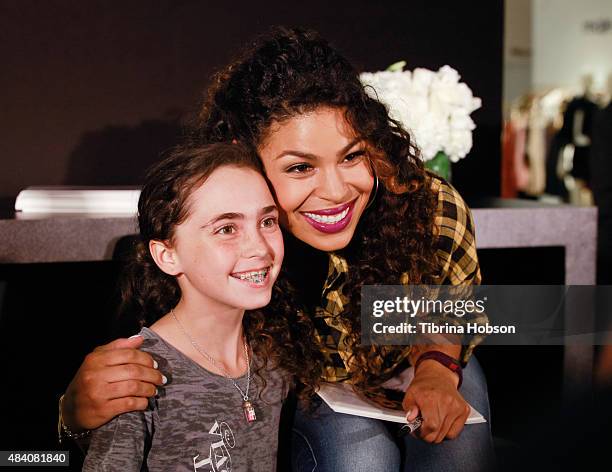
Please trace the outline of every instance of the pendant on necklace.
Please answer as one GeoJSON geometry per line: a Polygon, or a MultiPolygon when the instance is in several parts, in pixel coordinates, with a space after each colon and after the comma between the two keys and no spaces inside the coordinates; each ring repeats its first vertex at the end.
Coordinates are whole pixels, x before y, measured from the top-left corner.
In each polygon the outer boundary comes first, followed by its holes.
{"type": "Polygon", "coordinates": [[[253,422],[257,419],[256,416],[255,410],[253,405],[249,400],[245,400],[243,403],[243,409],[246,421],[249,423],[253,422]]]}

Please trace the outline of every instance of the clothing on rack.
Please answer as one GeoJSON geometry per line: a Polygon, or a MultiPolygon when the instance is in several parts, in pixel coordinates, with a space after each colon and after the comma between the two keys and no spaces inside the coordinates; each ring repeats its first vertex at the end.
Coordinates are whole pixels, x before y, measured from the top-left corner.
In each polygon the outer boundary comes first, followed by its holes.
{"type": "Polygon", "coordinates": [[[591,182],[595,204],[598,206],[598,264],[597,284],[612,284],[612,102],[607,107],[595,113],[592,137],[592,144],[590,168],[591,182]]]}
{"type": "Polygon", "coordinates": [[[528,94],[512,104],[509,117],[504,124],[502,140],[502,198],[514,198],[521,196],[535,198],[551,196],[576,204],[589,204],[593,200],[589,189],[591,180],[590,161],[594,117],[598,110],[597,97],[585,92],[580,95],[571,90],[558,88],[541,94],[528,94]]]}
{"type": "Polygon", "coordinates": [[[594,115],[598,108],[597,105],[586,96],[581,96],[575,98],[568,103],[563,116],[563,126],[559,132],[565,142],[573,144],[574,150],[570,174],[575,178],[581,179],[588,184],[590,179],[589,163],[591,147],[593,120],[594,115]]]}

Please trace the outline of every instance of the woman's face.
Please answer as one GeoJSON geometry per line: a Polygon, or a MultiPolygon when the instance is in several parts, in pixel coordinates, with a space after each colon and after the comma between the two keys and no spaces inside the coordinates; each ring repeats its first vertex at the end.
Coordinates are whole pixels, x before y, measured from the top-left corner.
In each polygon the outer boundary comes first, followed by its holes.
{"type": "Polygon", "coordinates": [[[268,178],[273,186],[280,209],[281,224],[299,239],[319,250],[332,251],[346,247],[352,238],[359,220],[367,205],[373,185],[373,176],[370,170],[365,143],[345,120],[342,110],[322,107],[311,112],[298,115],[280,123],[273,123],[264,142],[258,149],[268,178]]]}

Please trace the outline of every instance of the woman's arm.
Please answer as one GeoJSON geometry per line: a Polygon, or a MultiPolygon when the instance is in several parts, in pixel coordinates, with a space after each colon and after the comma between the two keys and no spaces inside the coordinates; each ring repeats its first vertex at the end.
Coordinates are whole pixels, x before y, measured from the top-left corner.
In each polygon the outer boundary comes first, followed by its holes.
{"type": "MultiPolygon", "coordinates": [[[[454,439],[461,433],[471,409],[458,390],[459,375],[435,360],[427,359],[420,363],[415,373],[415,377],[406,391],[402,405],[407,414],[408,421],[414,421],[419,414],[423,417],[423,423],[418,432],[419,436],[427,442],[439,443],[446,439],[454,439]]],[[[457,345],[421,345],[414,347],[414,352],[410,354],[411,364],[415,365],[422,354],[429,351],[437,351],[442,352],[455,359],[459,357],[461,346],[457,345]]]]}
{"type": "MultiPolygon", "coordinates": [[[[415,373],[415,377],[405,394],[403,406],[407,413],[408,420],[413,421],[420,413],[424,420],[419,432],[420,437],[426,441],[438,443],[445,439],[452,439],[458,436],[462,430],[470,411],[469,406],[458,391],[459,375],[435,360],[427,359],[421,363],[415,373]]],[[[434,179],[434,188],[438,193],[438,213],[436,219],[436,225],[439,230],[437,255],[441,265],[442,279],[440,284],[461,285],[479,285],[481,278],[472,219],[469,209],[459,194],[453,187],[438,179],[434,179]]],[[[422,354],[429,351],[439,351],[454,359],[466,364],[474,348],[483,338],[474,336],[467,345],[451,344],[442,344],[416,345],[412,347],[410,357],[411,364],[415,365],[422,354]]],[[[486,315],[482,315],[480,319],[473,318],[462,320],[479,323],[486,321],[486,315]]]]}
{"type": "Polygon", "coordinates": [[[138,350],[144,339],[140,336],[127,339],[119,339],[97,348],[86,357],[78,371],[66,390],[62,404],[62,416],[64,422],[74,434],[87,429],[93,429],[105,424],[117,415],[135,410],[144,410],[148,403],[148,397],[155,396],[156,386],[165,384],[165,377],[157,370],[152,357],[148,354],[138,350]]]}
{"type": "MultiPolygon", "coordinates": [[[[441,279],[437,282],[440,284],[465,287],[466,294],[464,296],[469,297],[469,286],[481,284],[481,275],[477,252],[474,224],[470,209],[457,191],[451,185],[435,178],[432,186],[438,193],[438,206],[435,224],[439,231],[436,254],[440,265],[441,279]]],[[[460,360],[463,365],[467,363],[475,347],[484,339],[484,335],[473,335],[469,337],[464,336],[460,355],[454,357],[460,360]]],[[[486,313],[475,313],[468,313],[458,321],[462,323],[486,324],[488,320],[486,313]]]]}

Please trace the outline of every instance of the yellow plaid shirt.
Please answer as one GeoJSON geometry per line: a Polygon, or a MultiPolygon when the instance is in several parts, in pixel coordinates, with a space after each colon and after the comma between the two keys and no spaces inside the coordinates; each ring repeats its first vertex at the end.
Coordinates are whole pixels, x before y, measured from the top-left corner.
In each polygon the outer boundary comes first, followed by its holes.
{"type": "MultiPolygon", "coordinates": [[[[473,220],[469,209],[460,195],[452,186],[436,177],[432,177],[432,189],[438,194],[438,204],[435,222],[439,232],[437,254],[441,265],[438,283],[455,285],[466,284],[480,284],[481,277],[476,248],[473,220]]],[[[323,379],[332,383],[350,380],[350,374],[347,365],[350,355],[349,348],[346,343],[348,332],[343,323],[341,315],[348,300],[348,296],[342,292],[349,268],[346,259],[336,254],[330,252],[328,275],[322,291],[322,306],[317,308],[314,314],[314,321],[316,329],[315,336],[325,359],[323,379]]],[[[406,364],[410,350],[410,346],[400,350],[389,347],[389,358],[384,358],[385,372],[391,372],[406,364]]],[[[467,362],[475,346],[482,340],[482,336],[474,336],[468,345],[462,347],[461,361],[467,362]]],[[[475,315],[468,320],[473,323],[486,323],[487,319],[486,315],[475,315]]],[[[400,283],[406,284],[408,280],[407,273],[401,278],[400,283]]]]}

